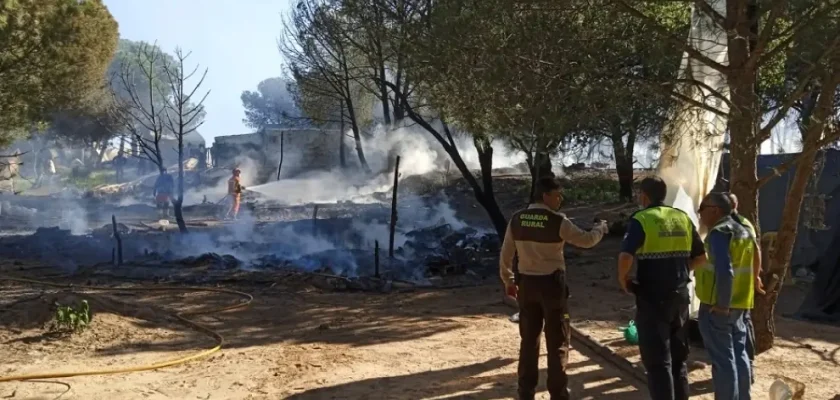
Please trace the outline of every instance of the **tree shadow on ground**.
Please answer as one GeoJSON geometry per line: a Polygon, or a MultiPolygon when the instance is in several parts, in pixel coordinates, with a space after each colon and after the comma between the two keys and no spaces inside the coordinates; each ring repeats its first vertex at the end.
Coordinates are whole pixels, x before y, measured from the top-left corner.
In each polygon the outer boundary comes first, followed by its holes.
{"type": "MultiPolygon", "coordinates": [[[[353,293],[296,293],[268,290],[253,292],[255,299],[249,308],[216,314],[189,317],[219,333],[226,338],[225,348],[242,348],[280,343],[294,344],[321,343],[354,346],[365,346],[414,340],[467,327],[471,319],[506,318],[512,311],[501,302],[500,291],[493,288],[468,288],[470,289],[384,295],[353,293]]],[[[184,327],[172,326],[186,331],[182,340],[159,342],[135,342],[102,349],[98,352],[101,356],[140,351],[171,351],[194,347],[203,336],[184,327]]],[[[188,302],[209,309],[224,306],[228,300],[216,295],[195,297],[188,302]]],[[[185,301],[143,296],[131,301],[144,305],[179,304],[185,301]]],[[[158,321],[136,321],[137,325],[143,328],[159,327],[158,321]]]]}
{"type": "MultiPolygon", "coordinates": [[[[296,344],[311,343],[324,343],[355,346],[364,346],[413,340],[468,327],[477,319],[495,318],[507,319],[515,310],[503,305],[501,285],[492,277],[487,284],[480,287],[384,294],[358,293],[325,293],[292,287],[282,287],[283,281],[273,288],[252,286],[239,289],[253,294],[255,298],[250,307],[217,314],[195,316],[194,320],[219,332],[226,340],[225,348],[242,348],[280,343],[296,344]]],[[[569,264],[577,270],[570,273],[572,319],[626,321],[626,306],[633,302],[608,285],[591,284],[610,278],[599,266],[606,256],[598,251],[580,251],[569,264]]],[[[238,301],[222,294],[190,293],[182,295],[144,293],[127,300],[142,306],[155,306],[172,310],[214,309],[238,301]]],[[[140,351],[159,351],[182,350],[196,346],[201,337],[187,327],[175,327],[185,332],[183,340],[127,343],[100,349],[99,354],[109,355],[140,351]]],[[[144,328],[160,327],[157,321],[138,321],[138,326],[144,328]]]]}
{"type": "Polygon", "coordinates": [[[788,343],[784,342],[775,344],[776,346],[798,350],[805,350],[819,357],[822,361],[830,363],[836,366],[840,366],[840,346],[836,346],[831,349],[824,349],[818,348],[808,343],[804,343],[802,339],[796,340],[787,339],[791,341],[788,343]]]}
{"type": "MultiPolygon", "coordinates": [[[[432,398],[441,399],[468,399],[483,400],[512,398],[516,396],[517,386],[517,378],[515,373],[494,373],[492,372],[515,363],[514,359],[492,359],[487,361],[453,368],[388,377],[368,379],[314,389],[286,397],[291,400],[340,399],[363,398],[404,399],[432,398]]],[[[645,398],[640,384],[621,379],[613,368],[596,365],[592,360],[598,357],[585,348],[581,353],[589,357],[586,361],[570,364],[568,368],[570,382],[569,386],[575,399],[598,399],[607,398],[619,400],[636,400],[645,398]]],[[[547,396],[545,385],[547,371],[543,368],[540,372],[540,384],[537,390],[547,396]]]]}

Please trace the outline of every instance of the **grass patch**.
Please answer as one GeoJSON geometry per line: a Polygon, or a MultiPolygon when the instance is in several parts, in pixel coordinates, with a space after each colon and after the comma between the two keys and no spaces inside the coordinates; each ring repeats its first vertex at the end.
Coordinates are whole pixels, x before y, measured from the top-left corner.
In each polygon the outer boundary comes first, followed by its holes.
{"type": "Polygon", "coordinates": [[[619,202],[619,184],[613,176],[605,174],[599,174],[582,177],[571,177],[563,184],[563,190],[564,202],[568,204],[603,203],[619,202]]]}
{"type": "Polygon", "coordinates": [[[32,188],[33,183],[28,180],[20,178],[21,177],[16,177],[12,179],[13,185],[9,182],[4,182],[4,189],[11,190],[12,186],[15,192],[24,192],[32,188]]]}
{"type": "Polygon", "coordinates": [[[66,176],[66,182],[82,190],[91,190],[100,186],[115,183],[116,179],[116,173],[112,170],[95,170],[86,175],[82,174],[75,174],[71,173],[66,176]]]}

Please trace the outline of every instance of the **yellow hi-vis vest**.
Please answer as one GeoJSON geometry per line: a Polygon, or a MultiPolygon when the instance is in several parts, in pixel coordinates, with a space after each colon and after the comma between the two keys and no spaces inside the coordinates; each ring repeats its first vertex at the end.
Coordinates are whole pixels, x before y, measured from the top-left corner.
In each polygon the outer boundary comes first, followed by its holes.
{"type": "Polygon", "coordinates": [[[734,215],[739,219],[735,222],[740,222],[740,224],[747,228],[750,233],[753,237],[757,237],[756,231],[754,225],[745,217],[739,214],[734,215]]]}
{"type": "MultiPolygon", "coordinates": [[[[732,292],[730,302],[730,308],[741,309],[752,309],[754,304],[754,281],[753,260],[755,248],[754,237],[748,229],[730,218],[725,218],[710,230],[710,234],[714,231],[719,231],[731,236],[729,251],[733,273],[732,292]]],[[[714,256],[710,248],[708,235],[705,244],[708,262],[702,267],[696,269],[694,273],[696,281],[695,288],[697,296],[701,303],[715,305],[717,301],[716,280],[714,261],[714,256]]]]}
{"type": "Polygon", "coordinates": [[[681,210],[665,206],[654,206],[635,213],[632,217],[640,223],[645,234],[645,238],[641,248],[637,250],[636,255],[637,260],[677,258],[690,258],[694,227],[690,218],[681,210]]]}

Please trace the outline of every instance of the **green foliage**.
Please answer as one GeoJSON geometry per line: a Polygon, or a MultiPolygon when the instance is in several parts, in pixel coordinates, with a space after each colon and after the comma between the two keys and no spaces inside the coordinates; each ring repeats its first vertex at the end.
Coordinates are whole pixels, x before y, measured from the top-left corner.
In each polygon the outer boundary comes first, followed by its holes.
{"type": "Polygon", "coordinates": [[[117,182],[116,181],[115,176],[115,171],[111,169],[103,170],[95,170],[82,169],[78,170],[65,171],[68,173],[66,179],[67,184],[74,186],[79,189],[85,191],[91,190],[101,186],[117,182]]]}
{"type": "Polygon", "coordinates": [[[83,331],[90,325],[91,319],[91,314],[89,305],[86,300],[82,300],[77,306],[63,306],[59,303],[55,303],[56,310],[55,313],[55,319],[53,325],[53,330],[61,332],[71,332],[75,333],[83,331]]]}
{"type": "Polygon", "coordinates": [[[157,44],[152,44],[141,41],[134,41],[126,39],[120,39],[119,44],[113,59],[108,68],[107,72],[110,84],[111,90],[115,92],[119,98],[125,101],[130,101],[131,95],[130,91],[134,91],[136,96],[142,100],[149,99],[151,82],[151,92],[157,104],[162,105],[165,98],[172,94],[172,90],[168,82],[165,67],[176,63],[174,57],[170,54],[161,50],[157,44]]]}
{"type": "Polygon", "coordinates": [[[563,190],[564,203],[569,205],[592,204],[615,202],[619,200],[618,196],[619,184],[614,177],[605,175],[595,175],[597,176],[579,177],[570,178],[569,182],[563,185],[563,190]]]}
{"type": "Polygon", "coordinates": [[[116,47],[118,34],[116,22],[100,0],[79,1],[75,0],[9,0],[0,2],[0,139],[10,131],[26,129],[32,124],[46,119],[52,110],[77,105],[102,86],[102,79],[116,47]]]}
{"type": "Polygon", "coordinates": [[[288,87],[290,83],[281,78],[269,78],[260,82],[257,87],[257,91],[243,91],[241,98],[246,116],[242,121],[251,128],[258,129],[268,124],[273,124],[289,126],[307,125],[296,105],[288,87]]]}

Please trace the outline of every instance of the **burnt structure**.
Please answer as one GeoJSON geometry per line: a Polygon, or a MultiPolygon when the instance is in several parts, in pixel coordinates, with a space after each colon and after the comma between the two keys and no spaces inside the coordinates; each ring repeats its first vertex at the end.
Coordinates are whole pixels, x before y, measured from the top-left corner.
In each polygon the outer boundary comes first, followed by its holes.
{"type": "Polygon", "coordinates": [[[216,137],[212,152],[214,166],[221,168],[233,168],[248,159],[255,161],[259,164],[259,180],[263,182],[268,181],[276,172],[283,153],[283,166],[279,178],[291,177],[315,170],[331,170],[339,167],[341,146],[345,146],[339,130],[286,128],[279,125],[267,125],[255,133],[223,136],[216,137]]]}

